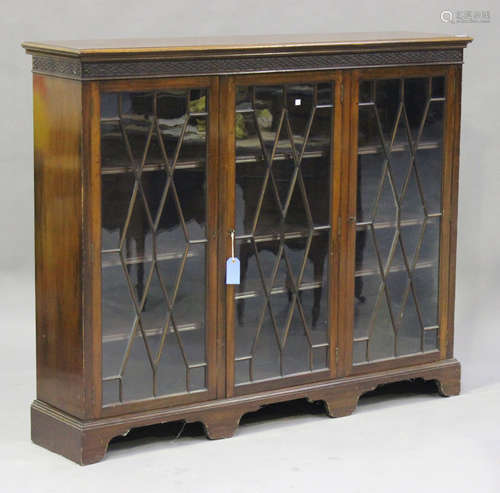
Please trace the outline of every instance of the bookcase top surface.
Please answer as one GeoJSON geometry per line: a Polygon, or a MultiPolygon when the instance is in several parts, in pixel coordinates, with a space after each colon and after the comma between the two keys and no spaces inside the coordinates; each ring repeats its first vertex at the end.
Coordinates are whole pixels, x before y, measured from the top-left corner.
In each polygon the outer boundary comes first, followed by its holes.
{"type": "Polygon", "coordinates": [[[110,39],[25,42],[22,45],[28,53],[41,53],[79,57],[102,57],[151,56],[213,53],[233,53],[276,51],[296,53],[322,50],[329,51],[342,51],[349,50],[405,48],[419,46],[434,47],[438,48],[464,46],[474,38],[466,35],[419,33],[398,31],[400,32],[346,33],[326,33],[216,36],[198,37],[176,37],[131,39],[110,39]]]}

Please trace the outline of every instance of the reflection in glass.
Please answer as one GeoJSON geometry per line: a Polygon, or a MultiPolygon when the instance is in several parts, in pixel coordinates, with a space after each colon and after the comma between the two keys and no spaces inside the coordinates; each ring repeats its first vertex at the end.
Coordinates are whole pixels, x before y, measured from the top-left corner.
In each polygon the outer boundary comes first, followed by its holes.
{"type": "Polygon", "coordinates": [[[432,90],[432,95],[431,93],[432,98],[444,98],[444,89],[445,79],[442,75],[441,77],[433,77],[432,80],[432,86],[431,84],[432,90]]]}
{"type": "Polygon", "coordinates": [[[238,384],[319,370],[328,368],[328,260],[330,225],[330,185],[333,114],[333,83],[310,84],[300,83],[268,86],[238,86],[236,93],[236,251],[241,263],[241,284],[235,287],[235,379],[238,384]]]}
{"type": "Polygon", "coordinates": [[[101,99],[102,228],[102,310],[103,354],[103,403],[108,404],[189,392],[206,389],[205,323],[206,207],[206,174],[207,94],[205,89],[141,92],[103,93],[101,99]]]}
{"type": "Polygon", "coordinates": [[[444,77],[422,77],[418,78],[361,81],[359,88],[359,129],[355,292],[353,358],[354,364],[436,350],[438,346],[439,243],[440,237],[442,153],[444,104],[444,77]]]}
{"type": "Polygon", "coordinates": [[[131,167],[145,165],[147,169],[155,165],[161,165],[166,160],[171,163],[177,158],[179,166],[202,164],[205,158],[206,122],[206,89],[151,92],[101,93],[101,162],[105,172],[112,172],[106,168],[119,167],[131,167]]]}

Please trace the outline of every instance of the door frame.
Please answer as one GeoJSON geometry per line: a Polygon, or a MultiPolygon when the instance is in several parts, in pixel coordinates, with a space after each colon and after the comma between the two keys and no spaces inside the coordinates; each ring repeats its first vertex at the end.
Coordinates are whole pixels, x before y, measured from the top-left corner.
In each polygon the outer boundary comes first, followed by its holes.
{"type": "Polygon", "coordinates": [[[94,417],[108,417],[130,413],[197,403],[215,399],[216,393],[217,362],[216,357],[217,313],[217,257],[218,253],[217,218],[219,191],[218,166],[219,144],[219,76],[197,76],[190,77],[114,80],[90,82],[87,85],[83,116],[85,133],[84,141],[86,164],[83,197],[86,207],[86,218],[83,222],[86,231],[84,236],[85,250],[89,252],[87,262],[87,278],[82,281],[88,285],[84,292],[89,296],[89,301],[83,303],[89,313],[86,318],[92,329],[92,350],[88,356],[92,358],[93,377],[92,388],[92,404],[94,417]],[[102,299],[101,276],[101,167],[100,144],[100,94],[104,92],[161,90],[166,89],[196,88],[207,87],[208,101],[208,127],[206,175],[206,226],[207,230],[205,315],[206,391],[194,391],[167,396],[155,397],[102,406],[102,318],[101,313],[102,299]]]}
{"type": "Polygon", "coordinates": [[[342,227],[344,241],[341,250],[341,275],[340,279],[343,302],[340,307],[339,351],[343,356],[343,367],[339,370],[343,376],[357,375],[399,368],[446,359],[450,352],[447,347],[452,334],[453,300],[450,301],[450,287],[454,282],[450,266],[454,265],[454,251],[450,247],[450,226],[456,223],[456,205],[453,213],[451,206],[452,202],[456,201],[457,185],[451,186],[453,170],[458,168],[457,155],[454,151],[456,136],[457,101],[455,86],[459,74],[455,65],[421,65],[410,67],[391,67],[356,69],[351,70],[349,108],[346,122],[349,126],[350,138],[347,147],[349,155],[346,171],[349,175],[345,198],[343,202],[347,210],[345,223],[342,227]],[[354,286],[357,195],[359,81],[363,79],[380,79],[409,77],[440,76],[445,76],[445,109],[443,121],[442,183],[441,185],[442,209],[440,239],[438,309],[439,330],[438,335],[439,346],[437,350],[358,364],[352,364],[352,353],[354,326],[354,286]]]}
{"type": "Polygon", "coordinates": [[[217,391],[217,398],[237,396],[336,378],[338,357],[337,340],[339,287],[338,270],[340,256],[341,192],[344,178],[342,161],[344,157],[342,150],[345,145],[344,124],[344,89],[343,82],[345,70],[328,70],[326,71],[307,71],[284,73],[229,75],[220,76],[220,95],[219,100],[224,102],[221,108],[219,133],[220,137],[219,163],[220,167],[220,196],[219,203],[224,206],[219,215],[219,292],[220,306],[218,326],[220,330],[219,336],[218,353],[219,369],[217,391]],[[257,381],[251,383],[234,385],[234,363],[235,345],[234,322],[234,286],[225,285],[225,261],[231,254],[231,243],[229,231],[234,228],[235,220],[235,107],[236,85],[283,84],[297,82],[335,82],[332,134],[332,146],[331,159],[333,171],[330,175],[330,208],[331,226],[329,244],[328,290],[329,296],[329,369],[257,381]]]}

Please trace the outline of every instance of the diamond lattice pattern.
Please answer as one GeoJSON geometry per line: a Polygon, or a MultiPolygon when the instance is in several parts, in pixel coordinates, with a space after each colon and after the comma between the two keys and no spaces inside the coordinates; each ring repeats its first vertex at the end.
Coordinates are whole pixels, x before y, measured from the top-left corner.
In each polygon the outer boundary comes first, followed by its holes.
{"type": "Polygon", "coordinates": [[[304,84],[238,87],[236,105],[236,245],[241,264],[241,284],[235,291],[236,316],[235,343],[236,347],[235,380],[239,384],[328,368],[328,248],[330,232],[330,185],[333,106],[333,83],[304,84]]]}
{"type": "Polygon", "coordinates": [[[206,89],[133,93],[103,93],[101,101],[102,219],[103,339],[103,399],[105,404],[196,391],[206,389],[205,320],[205,252],[207,240],[205,228],[205,176],[207,113],[206,89]]]}
{"type": "Polygon", "coordinates": [[[365,81],[360,82],[356,259],[353,361],[359,363],[434,350],[438,347],[438,289],[440,221],[442,213],[441,198],[442,132],[444,105],[444,77],[397,79],[365,81]]]}

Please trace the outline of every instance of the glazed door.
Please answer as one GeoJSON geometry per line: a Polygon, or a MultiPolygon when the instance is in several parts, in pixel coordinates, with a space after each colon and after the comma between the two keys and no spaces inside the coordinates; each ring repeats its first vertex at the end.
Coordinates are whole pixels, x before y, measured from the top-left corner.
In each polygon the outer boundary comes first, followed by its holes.
{"type": "Polygon", "coordinates": [[[444,355],[447,325],[447,288],[449,236],[451,149],[450,143],[453,88],[453,78],[448,67],[404,69],[385,69],[353,72],[352,131],[354,153],[351,164],[353,170],[350,203],[351,228],[347,254],[350,264],[346,282],[348,298],[353,304],[348,304],[345,330],[349,332],[346,343],[347,373],[359,373],[437,360],[444,355]]]}
{"type": "Polygon", "coordinates": [[[225,77],[221,80],[221,98],[224,102],[222,125],[225,133],[222,150],[223,198],[227,207],[222,216],[221,234],[225,237],[221,270],[232,250],[230,232],[235,232],[234,251],[240,262],[240,284],[224,286],[226,305],[226,389],[229,396],[335,377],[336,292],[337,252],[335,235],[339,205],[340,165],[340,76],[338,72],[225,77]]]}
{"type": "Polygon", "coordinates": [[[215,396],[216,266],[216,159],[218,116],[218,82],[215,77],[100,83],[101,227],[102,331],[102,404],[107,412],[140,409],[206,400],[215,396]]]}

